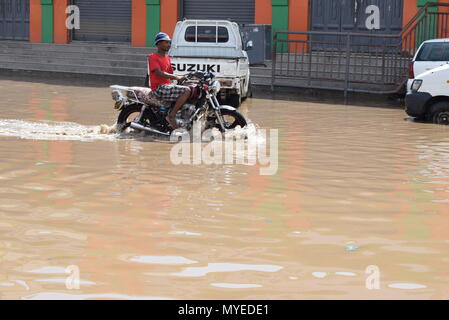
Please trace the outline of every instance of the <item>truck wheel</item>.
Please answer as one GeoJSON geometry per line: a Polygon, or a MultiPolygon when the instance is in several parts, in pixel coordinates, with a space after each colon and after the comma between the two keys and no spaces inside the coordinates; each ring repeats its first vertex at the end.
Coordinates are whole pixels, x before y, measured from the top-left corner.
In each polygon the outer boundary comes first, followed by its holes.
{"type": "Polygon", "coordinates": [[[241,104],[242,99],[240,94],[230,94],[228,100],[229,105],[230,105],[235,108],[239,108],[241,104]]]}
{"type": "Polygon", "coordinates": [[[441,101],[436,103],[431,107],[429,115],[429,120],[433,123],[441,125],[449,125],[449,101],[441,101]]]}
{"type": "Polygon", "coordinates": [[[252,89],[251,84],[251,78],[250,78],[248,86],[248,89],[245,96],[243,98],[242,96],[242,101],[245,101],[248,97],[251,98],[253,97],[252,89]]]}

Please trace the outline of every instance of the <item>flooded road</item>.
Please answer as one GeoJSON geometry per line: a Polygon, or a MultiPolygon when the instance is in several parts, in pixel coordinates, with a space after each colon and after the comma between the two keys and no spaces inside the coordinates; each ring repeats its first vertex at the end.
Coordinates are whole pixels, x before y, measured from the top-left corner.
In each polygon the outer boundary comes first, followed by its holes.
{"type": "Polygon", "coordinates": [[[260,165],[173,165],[170,160],[171,143],[119,138],[102,130],[101,124],[112,125],[116,116],[108,88],[80,87],[0,80],[1,99],[0,104],[0,299],[121,299],[445,299],[449,298],[449,133],[447,127],[404,121],[405,113],[400,109],[262,99],[250,99],[239,110],[260,128],[279,129],[279,165],[276,175],[260,175],[260,165]],[[73,286],[72,278],[79,273],[79,289],[73,286]]]}

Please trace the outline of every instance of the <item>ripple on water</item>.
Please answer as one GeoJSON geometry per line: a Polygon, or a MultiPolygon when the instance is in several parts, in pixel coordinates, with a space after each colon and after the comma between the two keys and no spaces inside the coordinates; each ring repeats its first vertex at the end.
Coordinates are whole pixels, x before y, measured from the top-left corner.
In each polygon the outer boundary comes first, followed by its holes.
{"type": "Polygon", "coordinates": [[[74,196],[73,192],[67,189],[63,189],[49,194],[48,197],[50,199],[69,199],[74,197],[74,196]]]}
{"type": "Polygon", "coordinates": [[[136,300],[171,300],[171,298],[163,297],[154,297],[136,296],[132,296],[120,294],[109,293],[87,294],[73,294],[53,292],[42,292],[40,293],[34,294],[21,298],[24,300],[77,300],[100,299],[113,299],[136,300]]]}
{"type": "Polygon", "coordinates": [[[52,240],[56,240],[56,238],[66,238],[70,239],[83,241],[87,240],[87,235],[63,230],[51,230],[33,229],[29,229],[22,234],[27,237],[35,238],[37,237],[41,239],[52,240]]]}
{"type": "Polygon", "coordinates": [[[284,268],[282,266],[270,265],[259,265],[245,264],[223,263],[210,263],[204,267],[189,267],[178,273],[171,274],[175,276],[186,277],[199,277],[207,275],[209,273],[231,272],[246,271],[273,272],[276,272],[284,268]]]}
{"type": "Polygon", "coordinates": [[[27,272],[33,273],[48,274],[65,274],[66,272],[66,268],[58,266],[46,266],[44,267],[34,269],[27,272]]]}
{"type": "Polygon", "coordinates": [[[18,212],[22,213],[31,207],[30,206],[30,205],[19,200],[9,199],[2,199],[2,201],[0,204],[0,210],[18,212]]]}
{"type": "Polygon", "coordinates": [[[346,276],[351,277],[356,276],[356,274],[352,272],[335,272],[336,275],[346,276]]]}
{"type": "Polygon", "coordinates": [[[211,286],[223,288],[234,289],[243,289],[258,288],[262,287],[262,285],[256,284],[248,284],[230,283],[211,283],[211,286]]]}
{"type": "Polygon", "coordinates": [[[199,236],[203,235],[200,233],[185,231],[172,231],[174,232],[170,232],[170,234],[178,235],[195,236],[199,236]]]}
{"type": "Polygon", "coordinates": [[[194,264],[198,262],[193,260],[192,260],[179,256],[135,256],[131,258],[130,257],[129,261],[141,263],[152,264],[171,265],[190,264],[194,264]]]}
{"type": "MultiPolygon", "coordinates": [[[[48,283],[67,284],[67,278],[51,278],[47,279],[37,279],[34,281],[48,283]]],[[[86,286],[92,285],[96,285],[96,283],[91,281],[83,280],[79,280],[79,284],[82,285],[88,285],[86,286]]]]}
{"type": "Polygon", "coordinates": [[[412,290],[416,289],[420,289],[427,288],[427,286],[419,284],[413,283],[391,283],[393,284],[389,284],[388,287],[396,289],[412,290]]]}
{"type": "Polygon", "coordinates": [[[327,273],[325,272],[313,272],[312,275],[317,278],[325,278],[327,275],[327,273]]]}
{"type": "Polygon", "coordinates": [[[389,245],[387,246],[383,246],[382,249],[390,251],[397,251],[409,253],[418,254],[437,254],[440,252],[439,251],[426,247],[415,247],[399,245],[389,245]]]}
{"type": "Polygon", "coordinates": [[[1,284],[0,282],[0,286],[6,287],[10,287],[14,286],[14,284],[9,282],[2,282],[1,284]]]}

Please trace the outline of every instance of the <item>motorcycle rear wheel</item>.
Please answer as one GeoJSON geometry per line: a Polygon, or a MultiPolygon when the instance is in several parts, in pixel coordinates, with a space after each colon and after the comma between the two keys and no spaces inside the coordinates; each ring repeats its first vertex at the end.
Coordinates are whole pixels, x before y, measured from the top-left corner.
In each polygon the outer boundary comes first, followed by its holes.
{"type": "MultiPolygon", "coordinates": [[[[136,104],[131,104],[122,109],[118,117],[117,121],[117,125],[116,125],[118,134],[119,133],[123,133],[127,128],[129,128],[131,122],[140,114],[142,107],[142,105],[136,104]]],[[[131,129],[138,133],[141,130],[131,129]]]]}

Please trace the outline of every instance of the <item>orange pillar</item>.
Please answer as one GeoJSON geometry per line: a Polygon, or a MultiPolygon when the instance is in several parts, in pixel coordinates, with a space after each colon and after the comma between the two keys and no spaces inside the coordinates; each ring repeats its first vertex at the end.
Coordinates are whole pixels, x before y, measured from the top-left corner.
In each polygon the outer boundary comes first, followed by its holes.
{"type": "Polygon", "coordinates": [[[417,12],[418,11],[417,0],[404,0],[403,17],[403,27],[405,27],[415,15],[417,12]]]}
{"type": "Polygon", "coordinates": [[[54,25],[54,43],[61,44],[67,44],[69,41],[69,31],[66,26],[66,22],[68,15],[66,12],[66,10],[69,5],[69,0],[53,0],[54,25]]]}
{"type": "MultiPolygon", "coordinates": [[[[301,1],[289,0],[289,30],[294,31],[309,31],[309,1],[301,1]]],[[[303,52],[307,51],[307,47],[305,43],[298,42],[300,43],[291,43],[290,48],[290,52],[303,52]]],[[[290,35],[288,40],[307,40],[307,35],[290,35]]]]}
{"type": "Polygon", "coordinates": [[[174,29],[178,20],[178,15],[179,17],[178,10],[178,0],[161,0],[160,15],[161,15],[160,20],[160,31],[169,34],[172,38],[174,29]]]}
{"type": "Polygon", "coordinates": [[[289,30],[294,31],[308,31],[309,27],[309,1],[301,1],[289,0],[289,30]]]}
{"type": "Polygon", "coordinates": [[[255,5],[255,24],[272,24],[272,5],[271,0],[256,0],[255,5]]]}
{"type": "Polygon", "coordinates": [[[42,38],[42,20],[41,5],[40,0],[30,0],[30,42],[40,43],[42,38]]]}
{"type": "Polygon", "coordinates": [[[131,34],[132,42],[132,46],[146,46],[146,0],[132,0],[132,36],[131,34]]]}

